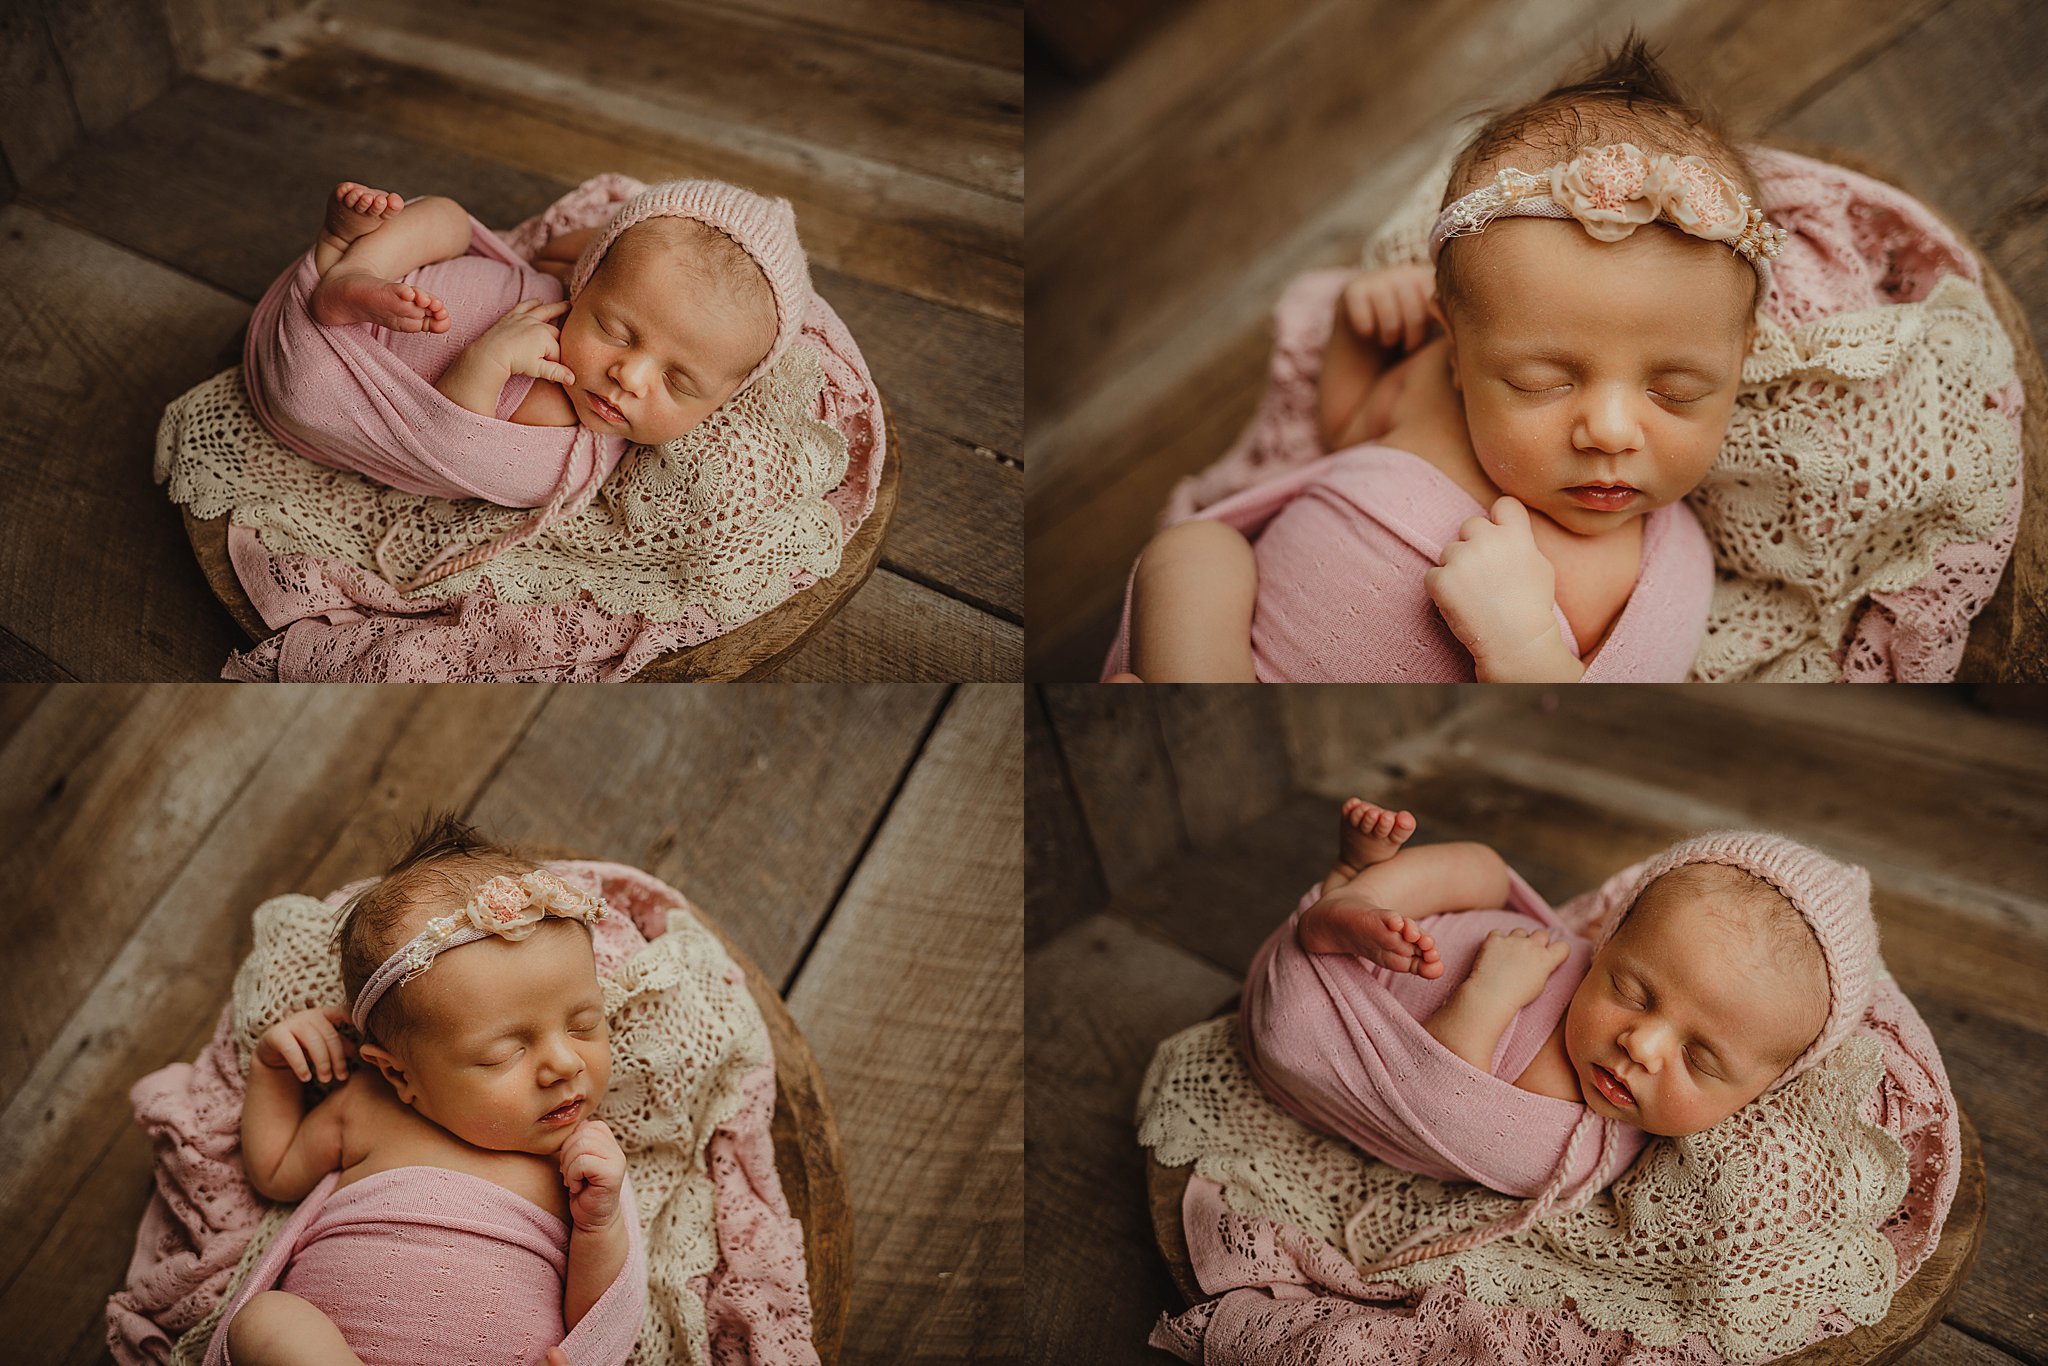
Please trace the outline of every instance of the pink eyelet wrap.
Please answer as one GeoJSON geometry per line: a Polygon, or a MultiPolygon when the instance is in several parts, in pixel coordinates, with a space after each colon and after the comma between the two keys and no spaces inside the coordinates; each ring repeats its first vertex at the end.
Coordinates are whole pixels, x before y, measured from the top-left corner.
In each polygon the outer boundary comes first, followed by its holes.
{"type": "Polygon", "coordinates": [[[798,337],[809,314],[812,290],[806,255],[797,235],[793,209],[786,199],[765,197],[722,181],[678,180],[655,184],[621,205],[602,234],[581,254],[569,280],[569,298],[576,299],[619,237],[634,225],[656,217],[685,217],[719,230],[744,249],[761,269],[770,286],[777,313],[776,339],[767,354],[740,383],[741,391],[772,366],[798,337]]]}

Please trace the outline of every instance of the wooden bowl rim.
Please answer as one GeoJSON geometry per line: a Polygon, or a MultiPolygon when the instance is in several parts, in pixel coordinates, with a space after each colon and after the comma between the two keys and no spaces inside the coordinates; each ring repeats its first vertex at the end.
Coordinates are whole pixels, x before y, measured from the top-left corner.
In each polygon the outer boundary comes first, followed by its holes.
{"type": "MultiPolygon", "coordinates": [[[[844,546],[840,568],[749,622],[713,639],[659,655],[636,672],[633,682],[738,681],[760,677],[781,664],[833,618],[866,581],[881,560],[881,548],[899,503],[902,465],[897,426],[887,402],[876,389],[884,425],[883,464],[872,509],[844,546]]],[[[184,504],[178,507],[185,533],[210,590],[253,644],[274,635],[243,590],[229,558],[227,534],[231,513],[200,520],[184,504]]]]}

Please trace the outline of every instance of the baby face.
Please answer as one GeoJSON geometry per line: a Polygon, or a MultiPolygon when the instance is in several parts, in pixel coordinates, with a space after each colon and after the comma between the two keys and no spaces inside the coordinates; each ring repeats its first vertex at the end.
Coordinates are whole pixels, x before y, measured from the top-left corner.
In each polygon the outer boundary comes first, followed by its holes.
{"type": "Polygon", "coordinates": [[[720,406],[767,353],[776,338],[773,304],[719,287],[702,272],[650,251],[621,252],[616,245],[575,301],[560,327],[561,360],[577,378],[569,393],[582,426],[655,447],[688,433],[720,406]]]}
{"type": "Polygon", "coordinates": [[[402,1101],[471,1145],[490,1150],[553,1154],[582,1120],[591,1118],[608,1087],[612,1053],[590,936],[581,924],[550,919],[523,942],[487,938],[440,954],[424,974],[402,987],[412,1028],[390,1049],[404,1069],[403,1080],[392,1079],[402,1101]]]}
{"type": "Polygon", "coordinates": [[[1474,453],[1493,484],[1575,534],[1598,535],[1678,499],[1698,484],[1716,458],[1732,412],[1748,342],[1755,278],[1749,266],[1727,248],[1651,225],[1616,243],[1597,242],[1571,222],[1512,217],[1451,246],[1460,253],[1460,295],[1445,320],[1474,453]]]}
{"type": "Polygon", "coordinates": [[[1763,935],[1727,925],[1681,895],[1652,902],[1648,892],[1595,958],[1568,1006],[1565,1047],[1589,1109],[1654,1134],[1680,1136],[1709,1128],[1759,1096],[1818,1035],[1827,1014],[1827,987],[1823,968],[1818,983],[1774,964],[1763,935]]]}

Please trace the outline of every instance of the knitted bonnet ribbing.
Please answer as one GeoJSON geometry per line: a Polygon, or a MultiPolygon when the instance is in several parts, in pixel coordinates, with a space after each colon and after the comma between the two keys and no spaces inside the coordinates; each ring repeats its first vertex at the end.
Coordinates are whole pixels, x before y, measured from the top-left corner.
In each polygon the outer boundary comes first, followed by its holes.
{"type": "Polygon", "coordinates": [[[618,238],[631,227],[653,217],[685,217],[719,230],[739,245],[759,265],[771,289],[777,316],[775,344],[738,386],[742,391],[777,362],[800,333],[813,296],[807,261],[796,231],[793,208],[786,199],[766,197],[724,182],[705,180],[676,180],[653,185],[620,206],[605,229],[577,260],[569,282],[570,299],[579,295],[618,238]]]}

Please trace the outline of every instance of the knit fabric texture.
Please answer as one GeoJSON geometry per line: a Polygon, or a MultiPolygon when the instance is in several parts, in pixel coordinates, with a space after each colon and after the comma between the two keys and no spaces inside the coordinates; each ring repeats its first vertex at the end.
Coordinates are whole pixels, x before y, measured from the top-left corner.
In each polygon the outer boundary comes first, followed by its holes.
{"type": "MultiPolygon", "coordinates": [[[[1697,681],[1943,681],[1954,677],[1974,618],[1995,590],[2016,536],[2022,490],[2019,427],[2025,397],[2012,365],[2012,347],[1985,298],[1976,256],[1922,205],[1890,186],[1833,165],[1767,148],[1751,148],[1768,216],[1791,233],[1775,266],[1721,458],[1689,499],[1713,547],[1718,571],[1712,607],[1691,675],[1697,681]]],[[[1169,524],[1321,458],[1315,384],[1344,271],[1315,271],[1297,278],[1275,307],[1273,353],[1260,408],[1229,451],[1212,466],[1175,486],[1161,519],[1169,524]]],[[[1367,241],[1362,262],[1368,268],[1423,262],[1456,143],[1454,139],[1367,241]]]]}
{"type": "MultiPolygon", "coordinates": [[[[1869,873],[1860,866],[1844,864],[1784,836],[1760,831],[1717,831],[1681,842],[1650,861],[1627,905],[1630,909],[1653,881],[1678,868],[1705,863],[1736,867],[1772,885],[1794,905],[1814,933],[1826,964],[1830,995],[1828,1015],[1819,1036],[1773,1083],[1773,1089],[1788,1083],[1849,1037],[1864,1016],[1881,963],[1876,922],[1871,910],[1869,873]]],[[[1593,951],[1605,945],[1626,918],[1626,910],[1603,926],[1593,951]]]]}
{"type": "Polygon", "coordinates": [[[603,232],[578,259],[570,277],[569,298],[576,298],[602,263],[614,243],[626,230],[653,217],[685,217],[719,230],[744,249],[760,267],[770,286],[777,315],[776,339],[768,353],[741,381],[742,390],[771,368],[800,334],[810,310],[812,289],[807,260],[797,234],[793,209],[787,200],[762,196],[737,186],[710,180],[675,180],[652,185],[620,206],[603,232]]]}
{"type": "MultiPolygon", "coordinates": [[[[791,1218],[775,1166],[770,1130],[775,1095],[773,1052],[742,973],[678,891],[636,869],[608,863],[563,862],[546,865],[571,884],[605,897],[614,910],[592,932],[613,1046],[613,1082],[597,1114],[612,1128],[626,1154],[636,1217],[646,1239],[648,1305],[630,1360],[637,1366],[730,1361],[737,1350],[762,1363],[815,1364],[801,1227],[791,1218]]],[[[156,1147],[156,1191],[144,1214],[126,1287],[108,1300],[109,1347],[122,1366],[165,1361],[197,1366],[228,1303],[293,1217],[293,1207],[269,1205],[249,1187],[239,1160],[240,1113],[255,1042],[266,1028],[296,1011],[345,999],[331,930],[341,904],[368,883],[355,883],[322,898],[274,897],[255,912],[255,946],[241,970],[212,1042],[194,1064],[175,1064],[139,1081],[130,1096],[156,1147]]]]}
{"type": "MultiPolygon", "coordinates": [[[[1251,640],[1256,676],[1265,682],[1470,682],[1476,677],[1471,655],[1443,621],[1423,581],[1467,519],[1487,511],[1442,472],[1410,452],[1384,446],[1363,446],[1340,452],[1204,509],[1199,515],[1226,522],[1253,539],[1258,576],[1251,640]]],[[[1637,578],[1628,600],[1591,657],[1555,604],[1552,612],[1567,648],[1586,662],[1585,681],[1683,682],[1703,631],[1713,586],[1712,554],[1691,510],[1674,503],[1648,514],[1637,578]]],[[[1130,589],[1128,582],[1124,616],[1104,668],[1104,678],[1128,668],[1130,589]]]]}

